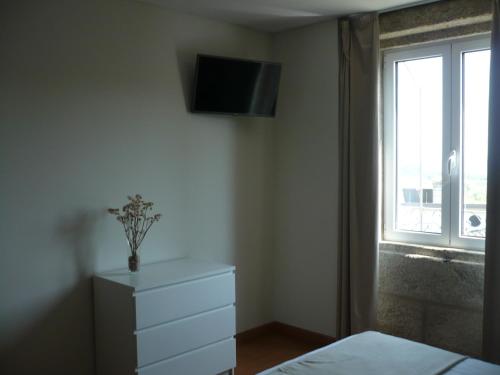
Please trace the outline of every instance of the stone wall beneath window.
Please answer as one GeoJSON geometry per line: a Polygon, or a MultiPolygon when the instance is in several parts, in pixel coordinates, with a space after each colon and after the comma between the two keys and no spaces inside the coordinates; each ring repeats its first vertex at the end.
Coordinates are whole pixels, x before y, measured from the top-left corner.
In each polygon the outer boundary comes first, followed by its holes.
{"type": "Polygon", "coordinates": [[[470,251],[442,249],[384,242],[380,244],[379,306],[378,311],[379,329],[384,332],[472,356],[479,356],[481,351],[484,266],[484,254],[470,251]]]}

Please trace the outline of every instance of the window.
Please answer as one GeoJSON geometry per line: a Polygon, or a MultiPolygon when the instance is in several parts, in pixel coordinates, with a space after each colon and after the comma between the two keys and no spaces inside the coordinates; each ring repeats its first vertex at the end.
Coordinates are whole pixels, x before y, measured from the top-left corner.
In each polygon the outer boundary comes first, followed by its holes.
{"type": "Polygon", "coordinates": [[[481,250],[484,246],[486,219],[487,143],[489,88],[489,68],[490,60],[489,39],[482,38],[386,53],[384,60],[384,238],[389,240],[481,250]]]}

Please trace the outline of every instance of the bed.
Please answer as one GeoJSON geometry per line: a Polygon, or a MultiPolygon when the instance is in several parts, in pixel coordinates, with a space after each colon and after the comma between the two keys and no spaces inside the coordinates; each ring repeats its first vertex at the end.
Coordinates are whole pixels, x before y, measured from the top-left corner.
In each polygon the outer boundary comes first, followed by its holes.
{"type": "Polygon", "coordinates": [[[284,363],[260,373],[257,375],[363,375],[367,374],[396,375],[432,375],[436,374],[457,375],[500,375],[500,366],[474,359],[455,353],[400,338],[372,331],[369,331],[354,335],[284,363]]]}

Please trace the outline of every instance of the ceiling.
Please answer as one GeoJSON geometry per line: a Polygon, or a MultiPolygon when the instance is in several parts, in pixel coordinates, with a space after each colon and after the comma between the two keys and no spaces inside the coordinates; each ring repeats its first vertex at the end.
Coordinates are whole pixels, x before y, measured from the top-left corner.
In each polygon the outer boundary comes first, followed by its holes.
{"type": "Polygon", "coordinates": [[[171,9],[201,16],[220,20],[245,26],[262,31],[277,32],[317,22],[331,17],[362,12],[381,10],[423,2],[415,0],[140,0],[146,2],[153,3],[171,9]]]}

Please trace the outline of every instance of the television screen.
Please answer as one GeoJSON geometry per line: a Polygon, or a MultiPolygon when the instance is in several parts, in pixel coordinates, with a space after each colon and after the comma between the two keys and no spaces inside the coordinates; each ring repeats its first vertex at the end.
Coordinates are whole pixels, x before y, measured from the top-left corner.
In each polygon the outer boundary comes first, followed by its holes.
{"type": "Polygon", "coordinates": [[[192,111],[196,112],[258,116],[266,116],[273,117],[275,113],[281,67],[279,63],[253,61],[204,55],[198,55],[197,59],[192,106],[192,111]]]}

